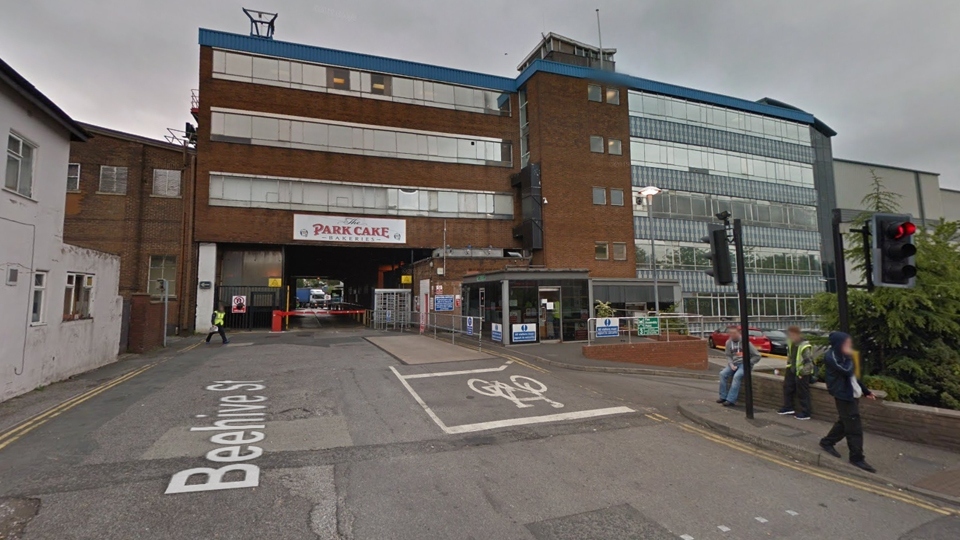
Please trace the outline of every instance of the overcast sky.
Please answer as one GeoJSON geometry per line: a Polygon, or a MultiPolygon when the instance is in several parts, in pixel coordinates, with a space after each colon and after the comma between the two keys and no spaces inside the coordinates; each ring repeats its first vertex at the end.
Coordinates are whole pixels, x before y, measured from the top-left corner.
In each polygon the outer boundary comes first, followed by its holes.
{"type": "Polygon", "coordinates": [[[77,120],[157,138],[189,121],[189,91],[198,85],[198,27],[247,34],[248,22],[240,6],[278,12],[276,39],[430,63],[514,77],[517,65],[545,31],[553,31],[584,42],[597,43],[595,8],[600,7],[604,46],[617,48],[617,71],[753,100],[768,96],[793,104],[817,116],[839,133],[834,139],[834,156],[938,172],[943,186],[960,189],[960,1],[952,0],[490,0],[465,2],[449,0],[242,0],[243,4],[223,0],[28,0],[6,4],[0,22],[0,56],[77,120]]]}

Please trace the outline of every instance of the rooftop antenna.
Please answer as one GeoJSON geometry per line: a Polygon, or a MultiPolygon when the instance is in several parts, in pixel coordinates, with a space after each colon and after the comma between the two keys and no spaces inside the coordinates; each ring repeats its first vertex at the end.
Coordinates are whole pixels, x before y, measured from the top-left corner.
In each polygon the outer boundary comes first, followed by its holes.
{"type": "Polygon", "coordinates": [[[600,62],[600,70],[604,69],[604,58],[602,43],[602,37],[600,21],[600,17],[599,8],[596,8],[597,21],[598,25],[598,34],[599,44],[600,52],[599,50],[600,62]]]}
{"type": "Polygon", "coordinates": [[[278,15],[277,13],[272,13],[244,8],[242,8],[244,12],[250,20],[250,35],[267,39],[273,39],[275,26],[274,22],[278,15]]]}

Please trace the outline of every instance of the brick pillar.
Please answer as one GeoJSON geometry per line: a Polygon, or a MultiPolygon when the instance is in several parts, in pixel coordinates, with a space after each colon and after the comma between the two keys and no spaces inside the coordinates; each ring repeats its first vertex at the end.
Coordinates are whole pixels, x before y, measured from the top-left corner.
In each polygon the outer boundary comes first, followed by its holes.
{"type": "Polygon", "coordinates": [[[163,345],[163,308],[162,304],[153,303],[150,294],[139,293],[131,295],[131,304],[128,351],[134,353],[143,353],[163,345]]]}

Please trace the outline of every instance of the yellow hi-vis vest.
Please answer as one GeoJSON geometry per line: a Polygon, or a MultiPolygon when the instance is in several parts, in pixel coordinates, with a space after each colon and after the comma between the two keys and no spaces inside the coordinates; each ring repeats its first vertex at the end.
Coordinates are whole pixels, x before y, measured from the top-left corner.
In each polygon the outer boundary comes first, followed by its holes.
{"type": "Polygon", "coordinates": [[[222,326],[224,323],[225,316],[225,312],[221,311],[215,311],[215,314],[214,325],[218,326],[222,326]]]}
{"type": "Polygon", "coordinates": [[[811,343],[805,342],[801,343],[798,348],[794,343],[790,342],[788,346],[788,351],[787,368],[792,368],[795,373],[799,373],[802,363],[803,354],[805,350],[812,347],[811,343]]]}

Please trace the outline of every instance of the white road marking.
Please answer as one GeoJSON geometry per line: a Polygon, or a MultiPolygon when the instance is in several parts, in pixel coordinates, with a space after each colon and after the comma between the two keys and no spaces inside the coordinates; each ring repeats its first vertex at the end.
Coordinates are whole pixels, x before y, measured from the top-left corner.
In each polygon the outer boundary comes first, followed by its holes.
{"type": "Polygon", "coordinates": [[[436,377],[460,375],[479,373],[499,372],[507,368],[513,361],[507,361],[504,365],[496,368],[489,368],[470,370],[454,371],[405,375],[400,375],[394,368],[394,370],[401,379],[410,379],[436,377]]]}
{"type": "Polygon", "coordinates": [[[447,432],[453,434],[480,431],[522,425],[589,418],[608,415],[630,413],[636,411],[628,407],[622,406],[608,408],[530,417],[478,423],[449,427],[447,432]]]}
{"type": "MultiPolygon", "coordinates": [[[[548,415],[469,424],[449,427],[439,418],[405,379],[410,378],[420,378],[416,376],[403,377],[395,367],[390,366],[391,370],[432,420],[447,434],[455,434],[473,432],[522,425],[589,418],[608,415],[629,413],[636,412],[628,407],[624,406],[548,415]]],[[[470,373],[477,372],[473,370],[464,372],[446,372],[439,374],[470,373]]],[[[499,371],[506,368],[510,362],[502,366],[492,371],[499,371]]],[[[422,374],[429,376],[434,374],[422,374]]]]}
{"type": "Polygon", "coordinates": [[[682,535],[680,537],[681,540],[695,540],[694,537],[686,534],[682,535]]]}
{"type": "Polygon", "coordinates": [[[502,397],[512,402],[519,408],[526,408],[535,406],[525,402],[534,401],[544,401],[554,408],[564,408],[563,404],[547,398],[542,394],[548,389],[541,381],[525,376],[515,375],[510,377],[512,385],[498,381],[488,381],[481,379],[470,379],[467,383],[468,387],[475,392],[488,397],[502,397]],[[517,397],[517,393],[530,397],[517,397]]]}
{"type": "Polygon", "coordinates": [[[799,514],[800,513],[791,510],[787,510],[786,513],[792,516],[798,516],[799,514]]]}
{"type": "Polygon", "coordinates": [[[768,520],[762,517],[755,517],[755,520],[759,522],[760,523],[767,523],[768,521],[768,520]]]}
{"type": "Polygon", "coordinates": [[[720,531],[725,533],[730,531],[731,530],[730,528],[723,525],[721,525],[717,527],[720,531]]]}

